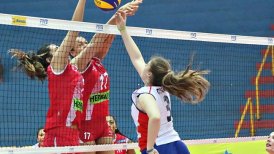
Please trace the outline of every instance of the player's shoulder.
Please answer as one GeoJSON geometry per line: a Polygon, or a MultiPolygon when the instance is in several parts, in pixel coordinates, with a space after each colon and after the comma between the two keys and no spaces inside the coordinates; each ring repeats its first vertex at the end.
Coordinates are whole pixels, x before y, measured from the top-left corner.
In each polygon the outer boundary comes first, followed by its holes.
{"type": "Polygon", "coordinates": [[[151,89],[149,88],[151,87],[146,86],[142,87],[138,89],[135,90],[135,93],[140,93],[147,92],[151,89]]]}
{"type": "Polygon", "coordinates": [[[143,87],[142,87],[138,89],[137,89],[132,93],[135,94],[147,93],[151,94],[155,93],[159,94],[167,92],[161,87],[159,86],[145,86],[143,87]]]}

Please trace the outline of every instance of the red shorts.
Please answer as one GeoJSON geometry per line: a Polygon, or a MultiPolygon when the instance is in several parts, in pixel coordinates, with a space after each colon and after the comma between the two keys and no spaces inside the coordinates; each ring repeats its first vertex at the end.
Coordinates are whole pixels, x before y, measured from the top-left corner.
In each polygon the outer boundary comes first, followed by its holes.
{"type": "Polygon", "coordinates": [[[53,147],[70,146],[75,146],[79,145],[79,133],[78,129],[66,127],[57,127],[52,129],[46,130],[45,131],[45,137],[43,141],[43,147],[53,147]]]}
{"type": "Polygon", "coordinates": [[[101,118],[99,121],[99,119],[93,120],[94,119],[87,121],[82,121],[81,126],[79,137],[82,143],[90,142],[98,140],[96,139],[107,137],[114,138],[114,134],[113,132],[107,123],[105,118],[101,118]]]}

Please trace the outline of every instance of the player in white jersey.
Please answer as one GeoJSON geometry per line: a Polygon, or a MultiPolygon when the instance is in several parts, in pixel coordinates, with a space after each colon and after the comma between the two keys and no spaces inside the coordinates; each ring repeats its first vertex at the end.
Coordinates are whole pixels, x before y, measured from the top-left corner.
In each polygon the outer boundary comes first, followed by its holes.
{"type": "Polygon", "coordinates": [[[138,136],[139,144],[141,148],[142,149],[146,148],[147,141],[147,137],[148,131],[147,133],[148,118],[143,118],[147,116],[146,115],[136,107],[138,102],[138,97],[143,94],[148,94],[152,95],[157,103],[161,117],[160,118],[160,129],[158,133],[158,136],[156,140],[156,145],[160,145],[180,140],[180,138],[178,134],[174,129],[173,124],[171,113],[171,109],[170,96],[168,92],[164,90],[161,86],[146,86],[134,91],[132,95],[133,104],[131,109],[133,118],[136,126],[137,126],[138,132],[141,136],[138,136]],[[141,129],[142,126],[146,126],[142,128],[141,129]]]}
{"type": "Polygon", "coordinates": [[[152,57],[148,63],[145,62],[141,53],[134,41],[128,33],[125,26],[126,20],[125,12],[119,10],[116,14],[116,23],[121,35],[133,65],[139,74],[145,85],[145,86],[137,90],[132,94],[133,104],[131,108],[132,116],[136,125],[138,134],[138,141],[142,154],[189,154],[188,148],[181,140],[178,134],[174,129],[171,114],[171,103],[169,94],[175,95],[183,101],[195,104],[201,102],[205,97],[209,88],[210,84],[203,76],[203,75],[208,73],[208,71],[200,71],[190,70],[190,64],[186,70],[176,73],[172,71],[168,60],[161,57],[152,57]]]}

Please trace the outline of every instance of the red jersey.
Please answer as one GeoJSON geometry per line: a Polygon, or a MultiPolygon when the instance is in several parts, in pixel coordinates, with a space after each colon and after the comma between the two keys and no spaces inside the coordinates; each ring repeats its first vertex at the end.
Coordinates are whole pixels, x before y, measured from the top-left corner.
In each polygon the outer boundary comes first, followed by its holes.
{"type": "Polygon", "coordinates": [[[84,120],[91,120],[91,118],[96,119],[103,119],[105,122],[105,117],[110,114],[109,113],[109,99],[110,83],[108,74],[101,62],[100,59],[96,58],[92,58],[92,59],[89,65],[86,70],[82,73],[82,75],[85,81],[83,96],[84,106],[84,111],[87,111],[84,115],[84,120]]]}
{"type": "Polygon", "coordinates": [[[45,131],[52,128],[58,127],[62,127],[66,126],[68,127],[72,125],[80,125],[81,116],[83,109],[82,94],[83,90],[84,82],[83,78],[76,68],[70,64],[68,64],[63,72],[57,74],[53,72],[53,71],[50,65],[47,70],[48,78],[48,87],[50,103],[46,119],[45,131]]]}
{"type": "MultiPolygon", "coordinates": [[[[126,143],[130,140],[128,138],[120,134],[116,133],[115,136],[114,144],[117,144],[126,143]]],[[[126,149],[122,150],[123,149],[119,150],[115,150],[115,154],[126,154],[127,152],[127,150],[126,149]]]]}

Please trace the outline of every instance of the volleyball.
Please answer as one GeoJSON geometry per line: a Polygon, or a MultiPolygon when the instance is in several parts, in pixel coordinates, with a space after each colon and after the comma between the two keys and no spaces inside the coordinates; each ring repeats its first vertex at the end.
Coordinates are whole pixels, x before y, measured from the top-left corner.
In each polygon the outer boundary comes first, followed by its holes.
{"type": "Polygon", "coordinates": [[[122,0],[94,0],[95,5],[99,8],[104,11],[110,11],[115,9],[120,5],[121,1],[122,0]]]}

